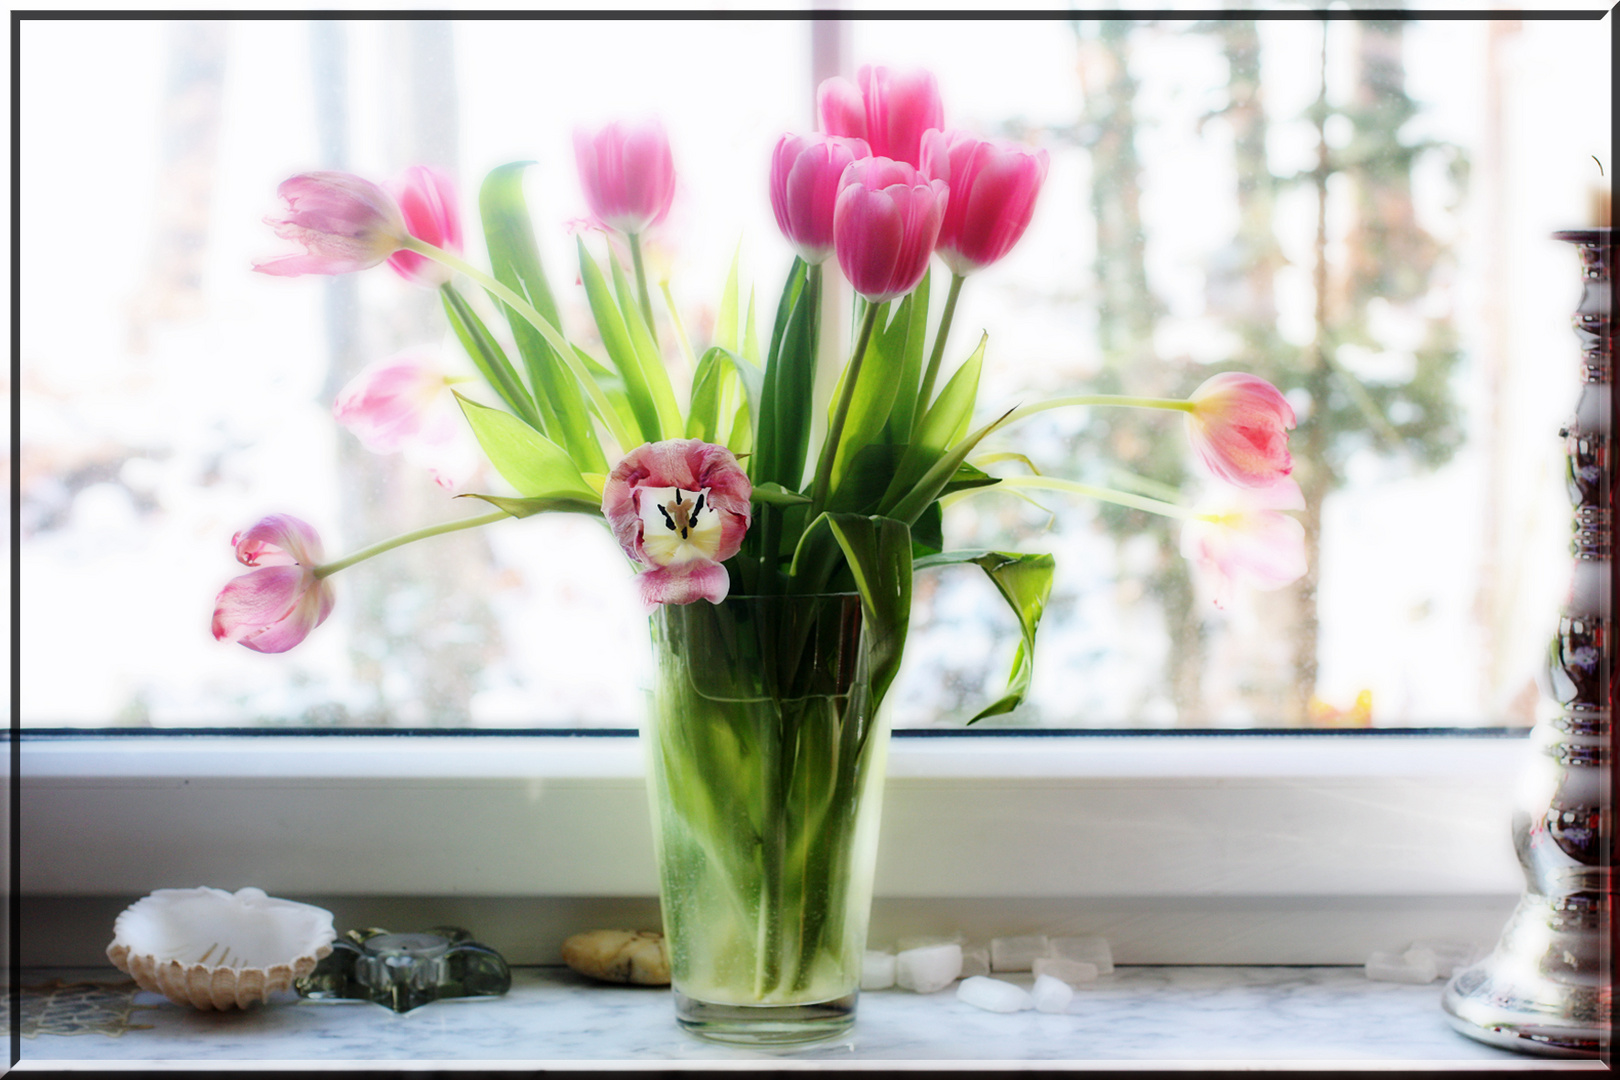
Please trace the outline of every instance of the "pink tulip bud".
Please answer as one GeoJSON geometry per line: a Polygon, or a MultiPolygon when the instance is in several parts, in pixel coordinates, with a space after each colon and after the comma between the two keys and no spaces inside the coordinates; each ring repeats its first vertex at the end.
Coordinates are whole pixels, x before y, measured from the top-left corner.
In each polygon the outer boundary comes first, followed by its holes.
{"type": "Polygon", "coordinates": [[[926,131],[943,127],[943,108],[935,75],[924,69],[897,71],[881,66],[863,65],[858,71],[855,83],[840,77],[829,78],[819,86],[816,100],[825,134],[864,139],[873,155],[920,165],[921,142],[926,131]]]}
{"type": "Polygon", "coordinates": [[[291,177],[279,186],[278,195],[288,203],[284,215],[264,218],[280,238],[298,243],[306,250],[302,253],[254,261],[254,271],[281,276],[295,276],[310,273],[335,275],[366,269],[384,261],[404,244],[408,234],[402,212],[392,196],[376,185],[360,177],[340,172],[312,172],[291,177]]]}
{"type": "Polygon", "coordinates": [[[1046,150],[1033,150],[1011,143],[981,139],[965,132],[930,131],[924,136],[921,171],[927,178],[947,181],[951,194],[936,249],[951,271],[963,277],[1002,258],[1021,238],[1031,219],[1036,199],[1048,171],[1049,156],[1046,150]]]}
{"type": "Polygon", "coordinates": [[[668,136],[660,120],[653,118],[637,122],[614,121],[595,133],[576,128],[574,135],[577,168],[588,206],[599,221],[624,234],[637,234],[662,221],[670,208],[675,188],[675,174],[668,136]]]}
{"type": "Polygon", "coordinates": [[[1267,487],[1244,488],[1220,487],[1199,503],[1200,516],[1184,522],[1181,537],[1181,553],[1192,561],[1213,592],[1216,607],[1226,607],[1237,583],[1268,591],[1281,588],[1303,576],[1307,569],[1303,524],[1279,511],[1305,509],[1304,498],[1295,480],[1285,478],[1267,487]]]}
{"type": "Polygon", "coordinates": [[[1187,415],[1188,434],[1200,459],[1214,476],[1242,487],[1266,487],[1288,476],[1293,469],[1286,431],[1295,426],[1295,414],[1283,394],[1266,380],[1247,373],[1225,372],[1206,380],[1188,399],[1196,406],[1187,415]]]}
{"type": "Polygon", "coordinates": [[[330,583],[315,577],[313,570],[324,558],[320,538],[311,526],[289,515],[270,515],[231,538],[239,561],[255,569],[228,582],[218,596],[211,629],[216,639],[239,643],[258,652],[275,653],[291,650],[328,617],[335,602],[330,583]]]}
{"type": "Polygon", "coordinates": [[[729,575],[720,563],[736,554],[751,520],[751,484],[729,449],[695,440],[669,440],[638,446],[616,465],[607,479],[603,494],[603,511],[609,525],[626,554],[649,569],[637,576],[642,596],[649,610],[663,603],[687,604],[701,598],[720,603],[729,591],[729,575]]]}
{"type": "MultiPolygon", "coordinates": [[[[464,247],[455,184],[448,174],[436,168],[418,165],[410,167],[386,185],[386,190],[398,201],[409,235],[429,244],[460,255],[464,247]]],[[[388,258],[389,265],[405,279],[436,289],[451,279],[451,271],[442,264],[410,250],[398,250],[388,258]]]]}
{"type": "Polygon", "coordinates": [[[423,348],[406,351],[367,366],[339,391],[333,409],[336,420],[353,433],[372,453],[387,454],[403,451],[410,462],[427,468],[440,486],[454,492],[466,484],[477,470],[478,458],[465,424],[449,390],[451,381],[433,349],[423,348]]]}
{"type": "Polygon", "coordinates": [[[784,135],[778,143],[773,154],[770,178],[771,203],[780,230],[807,263],[820,265],[834,250],[833,222],[835,206],[843,171],[854,160],[871,156],[863,140],[821,135],[804,136],[784,135]]]}
{"type": "Polygon", "coordinates": [[[916,287],[926,271],[948,203],[948,188],[943,180],[926,181],[911,165],[881,157],[858,159],[845,168],[834,213],[834,242],[839,265],[854,289],[872,303],[881,303],[904,295],[916,287]]]}

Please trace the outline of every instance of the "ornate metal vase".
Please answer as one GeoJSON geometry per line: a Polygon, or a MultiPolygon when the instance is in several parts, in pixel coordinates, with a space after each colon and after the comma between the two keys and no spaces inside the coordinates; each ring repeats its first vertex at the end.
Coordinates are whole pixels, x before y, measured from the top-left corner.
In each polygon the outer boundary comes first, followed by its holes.
{"type": "Polygon", "coordinates": [[[1532,730],[1533,759],[1523,777],[1513,824],[1513,841],[1527,880],[1526,890],[1492,954],[1481,963],[1457,973],[1446,987],[1441,1004],[1454,1027],[1472,1038],[1511,1049],[1550,1056],[1595,1056],[1608,1049],[1612,1019],[1613,895],[1613,769],[1611,727],[1615,700],[1612,554],[1615,474],[1613,455],[1614,248],[1611,228],[1556,232],[1553,238],[1577,245],[1585,289],[1573,323],[1583,351],[1584,382],[1574,415],[1565,428],[1568,488],[1575,507],[1574,572],[1571,590],[1550,649],[1547,685],[1561,712],[1532,730]]]}

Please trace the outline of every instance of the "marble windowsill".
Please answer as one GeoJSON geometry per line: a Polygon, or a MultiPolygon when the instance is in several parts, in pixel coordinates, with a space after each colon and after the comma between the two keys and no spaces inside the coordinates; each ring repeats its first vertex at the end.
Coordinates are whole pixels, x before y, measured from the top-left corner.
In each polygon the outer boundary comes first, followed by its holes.
{"type": "MultiPolygon", "coordinates": [[[[279,1067],[330,1067],[347,1063],[410,1063],[416,1067],[463,1068],[483,1063],[576,1069],[606,1063],[683,1068],[729,1063],[837,1065],[963,1062],[985,1066],[1035,1062],[1072,1068],[1251,1064],[1267,1068],[1327,1064],[1379,1068],[1403,1064],[1429,1069],[1604,1068],[1597,1062],[1547,1062],[1482,1045],[1451,1030],[1438,1007],[1442,983],[1416,986],[1369,982],[1358,967],[1124,967],[1077,995],[1067,1014],[993,1014],[958,1002],[952,988],[927,996],[896,990],[864,994],[855,1031],[846,1038],[791,1052],[763,1053],[699,1041],[678,1030],[666,992],[592,984],[563,968],[517,968],[512,991],[504,998],[436,1002],[401,1016],[373,1003],[287,1001],[243,1013],[202,1013],[174,1006],[156,994],[137,993],[131,1029],[114,1038],[103,1034],[43,1035],[23,1039],[20,1069],[85,1065],[138,1068],[273,1062],[279,1067]]],[[[25,971],[25,987],[51,979],[117,981],[115,970],[25,971]]]]}

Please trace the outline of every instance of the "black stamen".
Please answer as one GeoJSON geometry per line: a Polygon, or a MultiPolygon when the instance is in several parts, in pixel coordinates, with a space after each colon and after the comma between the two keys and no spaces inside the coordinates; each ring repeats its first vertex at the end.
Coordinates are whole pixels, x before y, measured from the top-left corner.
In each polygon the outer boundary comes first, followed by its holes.
{"type": "Polygon", "coordinates": [[[695,521],[698,516],[702,511],[704,507],[704,494],[700,492],[697,497],[694,506],[690,516],[690,520],[695,521]]]}
{"type": "Polygon", "coordinates": [[[681,538],[684,540],[688,538],[688,532],[687,528],[683,527],[680,530],[681,538]]]}
{"type": "Polygon", "coordinates": [[[680,489],[676,488],[674,502],[678,507],[682,502],[680,489]]]}
{"type": "Polygon", "coordinates": [[[675,531],[676,527],[675,523],[668,511],[662,504],[657,504],[659,509],[665,520],[668,527],[671,531],[675,531]]]}

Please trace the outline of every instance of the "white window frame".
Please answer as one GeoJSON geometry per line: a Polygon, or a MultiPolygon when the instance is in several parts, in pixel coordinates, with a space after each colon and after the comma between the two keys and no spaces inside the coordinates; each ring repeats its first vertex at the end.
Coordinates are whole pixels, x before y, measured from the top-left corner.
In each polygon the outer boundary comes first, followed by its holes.
{"type": "MultiPolygon", "coordinates": [[[[1125,963],[1363,963],[1369,953],[1428,936],[1492,943],[1524,886],[1509,835],[1515,786],[1534,749],[1527,738],[1366,733],[1293,735],[1221,734],[897,736],[891,743],[872,932],[874,942],[902,933],[959,931],[974,939],[1019,932],[1103,933],[1125,963]]],[[[20,796],[24,963],[91,962],[118,909],[156,887],[256,885],[274,894],[323,903],[366,924],[468,921],[520,963],[554,963],[562,936],[590,925],[656,920],[656,884],[640,739],[583,735],[145,735],[23,736],[20,796]]]]}

